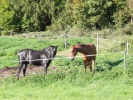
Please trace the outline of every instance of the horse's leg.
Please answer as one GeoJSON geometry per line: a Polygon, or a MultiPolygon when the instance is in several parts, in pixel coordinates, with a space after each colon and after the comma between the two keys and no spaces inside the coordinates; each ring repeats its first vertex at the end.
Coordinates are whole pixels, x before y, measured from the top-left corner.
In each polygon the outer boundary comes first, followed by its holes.
{"type": "Polygon", "coordinates": [[[26,72],[27,64],[23,64],[25,65],[23,69],[23,76],[27,75],[26,74],[26,72]]]}
{"type": "Polygon", "coordinates": [[[92,69],[92,76],[93,76],[95,72],[94,69],[95,59],[92,59],[91,63],[92,69]]]}
{"type": "Polygon", "coordinates": [[[47,63],[45,61],[44,66],[44,74],[47,74],[47,63]]]}
{"type": "Polygon", "coordinates": [[[96,60],[92,59],[92,70],[94,70],[95,61],[96,60]]]}
{"type": "Polygon", "coordinates": [[[45,65],[44,68],[44,74],[47,74],[47,69],[49,66],[51,62],[51,60],[47,61],[44,65],[45,65]]]}
{"type": "Polygon", "coordinates": [[[23,63],[20,63],[20,65],[18,69],[18,76],[17,74],[18,77],[18,81],[19,79],[19,75],[23,66],[23,63]]]}
{"type": "Polygon", "coordinates": [[[86,70],[87,64],[86,60],[83,60],[84,64],[84,71],[86,75],[86,70]]]}
{"type": "Polygon", "coordinates": [[[92,73],[92,59],[90,62],[90,70],[92,73]]]}

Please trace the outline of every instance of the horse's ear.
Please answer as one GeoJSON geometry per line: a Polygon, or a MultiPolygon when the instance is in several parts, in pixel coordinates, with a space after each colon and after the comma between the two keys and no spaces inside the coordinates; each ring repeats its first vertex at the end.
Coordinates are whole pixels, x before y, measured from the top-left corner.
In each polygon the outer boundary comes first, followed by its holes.
{"type": "Polygon", "coordinates": [[[75,46],[73,45],[72,45],[71,48],[75,46]]]}
{"type": "Polygon", "coordinates": [[[56,47],[58,48],[58,44],[56,47]]]}

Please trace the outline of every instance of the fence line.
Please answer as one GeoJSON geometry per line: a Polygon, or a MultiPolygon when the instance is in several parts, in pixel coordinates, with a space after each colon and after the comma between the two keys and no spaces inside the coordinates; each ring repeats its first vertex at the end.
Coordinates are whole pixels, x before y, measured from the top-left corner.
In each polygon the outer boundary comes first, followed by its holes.
{"type": "MultiPolygon", "coordinates": [[[[54,58],[44,59],[40,59],[28,60],[20,60],[23,61],[33,61],[46,60],[55,60],[66,59],[70,59],[72,57],[56,57],[58,58],[54,58]]],[[[86,57],[93,56],[106,55],[111,55],[115,53],[107,53],[105,54],[99,54],[89,55],[85,55],[86,57]]],[[[16,61],[12,60],[14,61],[2,61],[3,62],[18,62],[20,61],[16,61]]],[[[84,56],[75,56],[75,58],[82,58],[84,56]]],[[[124,52],[117,52],[117,54],[121,54],[120,53],[122,54],[124,52]]],[[[0,61],[0,62],[1,62],[1,61],[0,61]]]]}
{"type": "MultiPolygon", "coordinates": [[[[123,57],[124,61],[124,70],[126,70],[126,55],[127,55],[126,51],[124,52],[119,52],[116,54],[120,54],[124,53],[124,59],[123,57]]],[[[63,59],[67,59],[72,57],[63,57],[59,58],[52,58],[46,60],[56,59],[56,60],[63,59]]],[[[91,55],[87,55],[85,56],[90,56],[103,55],[110,55],[111,54],[112,56],[112,53],[108,53],[106,54],[99,54],[91,55]]],[[[36,59],[34,60],[22,60],[25,61],[36,61],[41,60],[45,60],[47,59],[36,59]]],[[[11,75],[9,76],[18,75],[16,74],[9,74],[3,73],[5,74],[0,74],[1,75],[11,75]]],[[[81,58],[83,56],[75,56],[75,58],[81,58]]],[[[35,75],[32,73],[28,73],[25,75],[35,75]]],[[[101,68],[95,68],[95,70],[99,69],[101,68]]],[[[17,62],[19,61],[15,61],[13,62],[17,62]]],[[[107,68],[103,68],[101,69],[105,69],[107,68]]],[[[8,61],[11,62],[13,61],[8,61]]],[[[114,53],[113,52],[113,54],[114,54],[114,53]]]]}
{"type": "MultiPolygon", "coordinates": [[[[73,36],[64,34],[64,35],[59,36],[45,37],[43,38],[49,38],[56,37],[60,37],[64,38],[64,39],[65,49],[66,47],[66,42],[67,42],[66,38],[67,38],[71,37],[69,38],[74,37],[79,37],[77,36],[73,36]]],[[[99,36],[98,34],[96,39],[97,47],[97,53],[99,52],[99,46],[100,48],[99,44],[99,41],[102,40],[111,40],[109,39],[103,39],[99,38],[99,36]]],[[[124,57],[125,61],[123,62],[126,62],[126,56],[127,53],[128,55],[129,47],[128,49],[129,44],[127,40],[126,44],[126,55],[125,53],[124,54],[125,56],[124,57]]],[[[67,58],[68,59],[69,58],[70,60],[70,57],[62,57],[61,58],[57,58],[43,59],[40,60],[49,60],[52,59],[50,60],[57,59],[63,59],[67,58]]],[[[6,62],[19,62],[17,61],[3,61],[6,62]]],[[[97,55],[106,55],[108,54],[96,54],[95,57],[97,55]]],[[[121,42],[123,41],[112,40],[111,41],[121,42]]],[[[42,38],[44,37],[38,37],[40,36],[36,37],[34,37],[39,39],[42,38]]],[[[25,35],[27,40],[27,38],[28,38],[26,33],[25,35]]],[[[81,56],[75,56],[78,57],[83,57],[81,56]]],[[[126,63],[123,65],[126,66],[126,63]]],[[[86,56],[90,56],[90,55],[86,55],[86,56]]],[[[91,56],[95,56],[94,55],[91,55],[91,56]]],[[[126,68],[125,66],[124,69],[126,68]]],[[[111,52],[110,54],[112,54],[111,52]]],[[[39,60],[38,58],[37,60],[39,60]]],[[[35,61],[34,59],[33,61],[35,61]]],[[[1,36],[0,35],[0,37],[1,37],[1,36]]],[[[11,36],[10,35],[10,37],[11,37],[11,36]]],[[[81,38],[81,37],[80,36],[80,38],[81,38]]],[[[89,38],[90,38],[90,37],[89,36],[89,38]]],[[[1,62],[1,61],[0,60],[0,62],[1,62]]]]}
{"type": "MultiPolygon", "coordinates": [[[[38,36],[40,35],[34,36],[35,35],[31,36],[27,35],[29,34],[23,33],[25,34],[21,34],[21,36],[19,36],[15,35],[14,37],[10,36],[0,36],[1,37],[10,37],[11,38],[25,36],[26,38],[30,37],[35,38],[39,38],[37,37],[42,38],[53,38],[60,37],[64,37],[64,35],[66,35],[67,38],[71,37],[75,37],[79,38],[77,37],[82,38],[87,38],[84,36],[74,36],[65,34],[59,36],[46,36],[48,37],[44,36],[45,37],[41,36],[38,36]]],[[[98,39],[105,40],[109,40],[119,42],[123,42],[121,41],[109,39],[104,39],[99,37],[99,35],[97,35],[98,37],[98,39]]],[[[88,37],[94,39],[96,38],[90,37],[88,37]]]]}
{"type": "MultiPolygon", "coordinates": [[[[77,37],[82,38],[86,38],[82,36],[78,37],[80,36],[76,36],[68,35],[66,34],[58,36],[44,37],[40,37],[39,35],[37,36],[29,36],[29,35],[25,33],[26,34],[23,34],[21,35],[26,37],[27,40],[29,38],[27,37],[37,38],[39,40],[42,38],[62,38],[60,37],[64,38],[64,44],[66,49],[67,47],[68,42],[67,44],[67,38],[75,37],[79,38],[77,37]]],[[[98,34],[96,38],[90,37],[87,38],[97,39],[96,40],[97,45],[96,43],[97,51],[98,54],[100,47],[99,49],[100,45],[100,40],[108,40],[117,42],[122,43],[122,41],[113,40],[109,39],[103,39],[99,37],[99,36],[98,34]]],[[[127,40],[126,45],[127,54],[128,54],[129,48],[129,44],[127,40]]],[[[1,37],[6,37],[4,36],[0,36],[1,37]]],[[[13,38],[10,36],[9,36],[9,37],[13,38]]]]}
{"type": "Polygon", "coordinates": [[[99,38],[101,40],[106,40],[104,41],[108,40],[116,42],[120,42],[121,43],[123,41],[113,40],[109,39],[105,39],[99,38]]]}
{"type": "MultiPolygon", "coordinates": [[[[67,38],[77,37],[82,38],[86,38],[84,37],[80,36],[82,37],[76,36],[74,36],[65,34],[63,35],[58,36],[44,37],[40,37],[39,35],[36,37],[34,38],[37,38],[39,40],[42,38],[56,38],[54,37],[59,38],[64,38],[64,46],[66,50],[69,43],[67,40],[67,38]]],[[[103,39],[99,37],[99,36],[98,34],[96,38],[91,37],[87,37],[89,38],[96,39],[96,44],[97,52],[98,54],[101,46],[100,47],[100,43],[101,45],[100,40],[106,40],[104,41],[108,40],[117,42],[122,43],[122,41],[113,40],[109,39],[103,39]]],[[[129,49],[129,44],[127,40],[126,45],[126,49],[128,55],[129,49]]],[[[21,35],[26,36],[26,39],[29,39],[27,38],[31,36],[27,36],[29,35],[27,34],[26,33],[21,35]]],[[[27,48],[27,42],[25,43],[26,45],[27,48]]],[[[5,36],[0,36],[0,37],[4,37],[5,36]]],[[[32,35],[31,37],[33,38],[32,35]]],[[[10,35],[9,37],[11,37],[10,35]]]]}
{"type": "MultiPolygon", "coordinates": [[[[97,39],[96,40],[97,44],[96,48],[97,46],[97,54],[99,51],[99,49],[100,45],[99,47],[100,43],[100,40],[111,40],[109,39],[105,39],[99,38],[99,35],[97,35],[97,39]]],[[[129,51],[129,43],[130,42],[126,41],[126,51],[127,55],[129,51]]],[[[122,41],[112,40],[110,41],[114,41],[117,42],[122,43],[122,41]]]]}

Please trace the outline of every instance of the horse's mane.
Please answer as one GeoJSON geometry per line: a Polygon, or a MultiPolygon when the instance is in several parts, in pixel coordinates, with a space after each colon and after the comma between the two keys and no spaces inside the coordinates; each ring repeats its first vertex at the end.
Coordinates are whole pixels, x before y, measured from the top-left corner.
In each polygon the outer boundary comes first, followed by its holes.
{"type": "Polygon", "coordinates": [[[43,50],[49,49],[51,47],[52,48],[59,47],[57,46],[53,46],[51,45],[42,49],[43,50]]]}

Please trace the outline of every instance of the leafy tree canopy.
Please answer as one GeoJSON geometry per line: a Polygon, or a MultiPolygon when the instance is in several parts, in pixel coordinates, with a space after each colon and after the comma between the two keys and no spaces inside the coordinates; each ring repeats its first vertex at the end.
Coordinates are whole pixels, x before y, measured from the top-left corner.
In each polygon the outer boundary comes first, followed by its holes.
{"type": "Polygon", "coordinates": [[[76,27],[86,29],[93,29],[93,28],[97,29],[101,29],[109,27],[110,25],[116,28],[125,26],[126,24],[131,23],[132,23],[133,17],[133,4],[132,0],[54,0],[56,1],[50,0],[4,0],[0,0],[0,29],[5,30],[13,29],[13,30],[18,32],[27,31],[43,31],[47,30],[60,31],[65,29],[69,26],[72,27],[76,27]]]}

